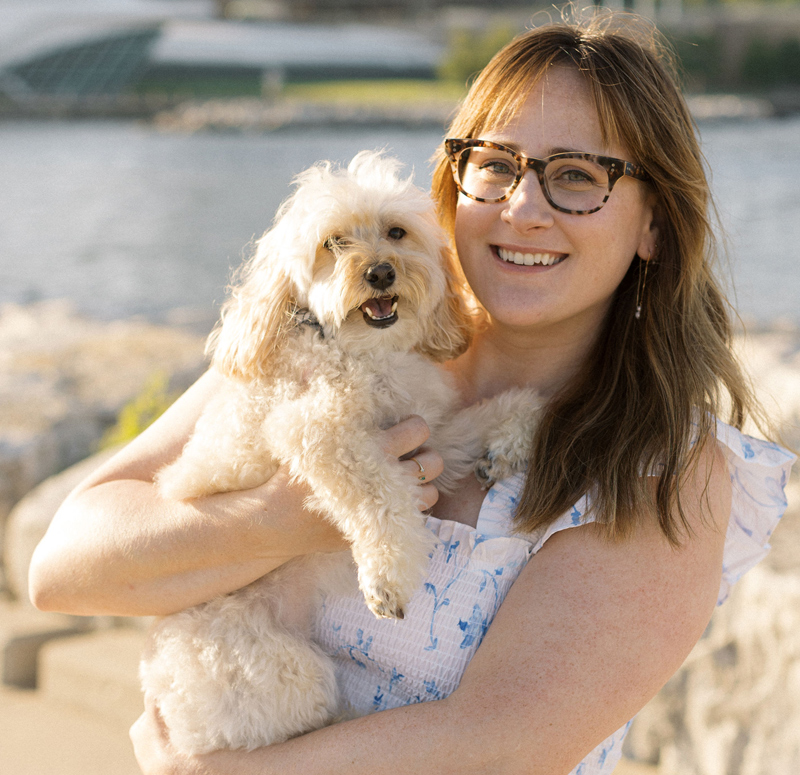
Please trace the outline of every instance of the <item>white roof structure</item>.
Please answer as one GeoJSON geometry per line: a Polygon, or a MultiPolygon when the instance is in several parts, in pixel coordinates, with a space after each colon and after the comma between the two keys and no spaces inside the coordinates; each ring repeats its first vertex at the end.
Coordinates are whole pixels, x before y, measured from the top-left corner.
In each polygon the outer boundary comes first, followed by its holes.
{"type": "Polygon", "coordinates": [[[215,19],[213,0],[0,0],[0,88],[10,94],[60,93],[97,88],[114,89],[123,87],[145,65],[190,70],[194,68],[231,68],[324,75],[433,73],[442,55],[442,47],[418,33],[395,27],[355,24],[248,23],[215,19]]]}
{"type": "Polygon", "coordinates": [[[214,11],[213,0],[0,0],[0,69],[25,61],[31,57],[74,45],[127,29],[149,26],[175,18],[194,19],[211,18],[214,11]]]}
{"type": "Polygon", "coordinates": [[[203,21],[174,21],[166,24],[151,53],[151,60],[157,63],[254,66],[265,69],[303,67],[370,67],[401,70],[435,68],[443,53],[442,47],[416,33],[396,28],[356,24],[324,25],[281,23],[261,24],[207,20],[203,21]]]}

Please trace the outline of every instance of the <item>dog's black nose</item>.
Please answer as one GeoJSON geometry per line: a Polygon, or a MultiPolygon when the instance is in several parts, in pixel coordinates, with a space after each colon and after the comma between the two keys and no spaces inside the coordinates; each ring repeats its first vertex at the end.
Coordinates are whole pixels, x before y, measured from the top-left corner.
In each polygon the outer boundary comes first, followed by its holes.
{"type": "Polygon", "coordinates": [[[382,263],[369,268],[364,276],[367,282],[373,287],[378,290],[384,290],[390,287],[394,283],[396,276],[394,268],[389,263],[382,263]]]}

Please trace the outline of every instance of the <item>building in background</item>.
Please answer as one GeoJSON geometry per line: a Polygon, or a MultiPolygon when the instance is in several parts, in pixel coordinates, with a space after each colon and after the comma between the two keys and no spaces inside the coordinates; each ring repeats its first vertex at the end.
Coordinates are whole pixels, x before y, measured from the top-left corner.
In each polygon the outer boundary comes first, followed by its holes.
{"type": "Polygon", "coordinates": [[[202,82],[211,89],[216,82],[221,90],[264,83],[271,90],[284,81],[354,78],[434,78],[443,47],[419,30],[404,26],[355,23],[346,16],[342,23],[311,24],[292,21],[285,9],[272,22],[255,24],[219,18],[219,4],[198,0],[83,0],[79,3],[49,0],[18,2],[0,1],[0,92],[12,100],[122,95],[144,82],[171,88],[182,82],[202,82]]]}

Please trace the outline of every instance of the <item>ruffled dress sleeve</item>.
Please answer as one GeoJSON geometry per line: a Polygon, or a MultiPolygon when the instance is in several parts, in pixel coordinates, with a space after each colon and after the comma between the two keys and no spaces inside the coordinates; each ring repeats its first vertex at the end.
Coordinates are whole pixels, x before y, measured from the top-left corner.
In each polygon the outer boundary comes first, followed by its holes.
{"type": "Polygon", "coordinates": [[[724,603],[734,583],[768,554],[770,547],[769,539],[787,508],[785,490],[791,467],[797,457],[777,444],[751,437],[718,420],[716,424],[716,437],[728,463],[732,487],[732,503],[724,550],[722,579],[717,605],[724,603]]]}

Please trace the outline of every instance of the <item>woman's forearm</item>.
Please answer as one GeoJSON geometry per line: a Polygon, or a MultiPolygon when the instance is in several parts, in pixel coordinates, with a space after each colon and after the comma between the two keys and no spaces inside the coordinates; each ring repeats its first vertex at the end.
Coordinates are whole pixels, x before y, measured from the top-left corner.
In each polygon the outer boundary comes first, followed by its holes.
{"type": "Polygon", "coordinates": [[[250,491],[220,494],[185,502],[162,499],[150,481],[118,480],[103,482],[69,497],[59,510],[31,562],[30,587],[32,600],[39,608],[81,615],[159,615],[174,612],[246,585],[298,554],[336,541],[332,527],[310,514],[303,521],[303,531],[297,529],[298,514],[302,514],[303,489],[288,485],[288,476],[281,470],[267,484],[250,491]]]}
{"type": "MultiPolygon", "coordinates": [[[[492,742],[492,726],[472,707],[469,712],[452,696],[446,699],[396,708],[321,729],[288,741],[251,751],[222,750],[199,756],[185,757],[167,752],[166,730],[148,701],[148,710],[130,730],[138,759],[144,775],[162,775],[167,772],[185,775],[378,775],[416,774],[456,775],[502,775],[523,772],[513,749],[506,755],[492,742]]],[[[546,775],[560,775],[554,771],[546,775]]]]}

